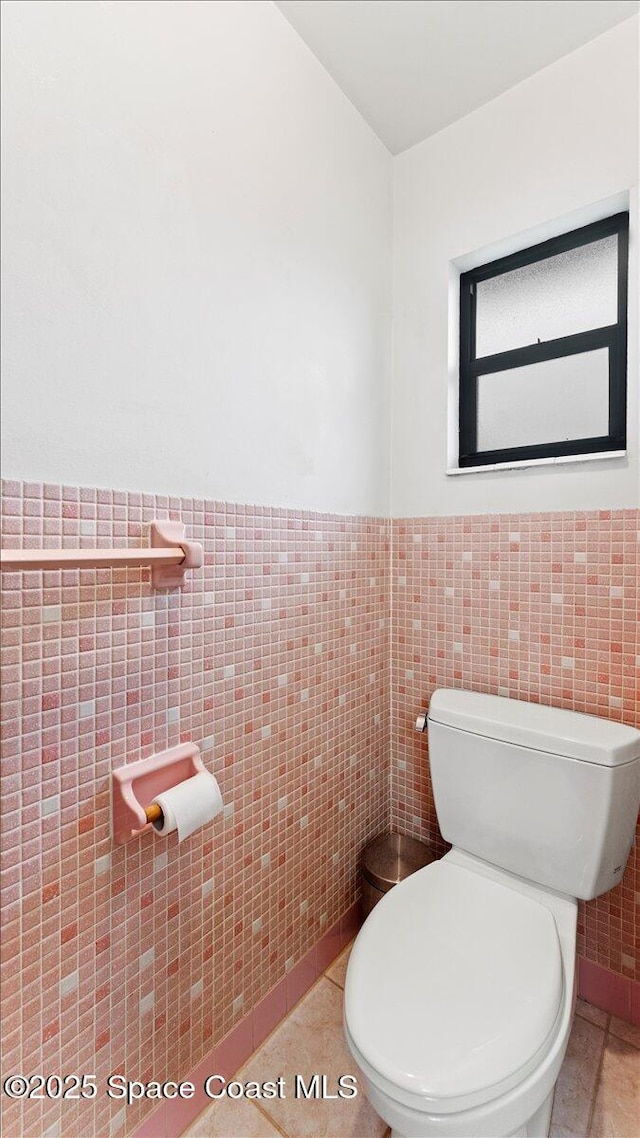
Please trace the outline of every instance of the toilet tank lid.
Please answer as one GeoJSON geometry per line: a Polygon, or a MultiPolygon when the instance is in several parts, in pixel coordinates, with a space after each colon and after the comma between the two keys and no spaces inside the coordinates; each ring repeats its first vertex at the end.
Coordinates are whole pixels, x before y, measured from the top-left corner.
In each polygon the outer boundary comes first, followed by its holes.
{"type": "Polygon", "coordinates": [[[541,751],[610,767],[628,763],[640,757],[640,732],[629,726],[578,712],[488,694],[458,690],[438,689],[431,696],[428,720],[475,734],[541,751]]]}

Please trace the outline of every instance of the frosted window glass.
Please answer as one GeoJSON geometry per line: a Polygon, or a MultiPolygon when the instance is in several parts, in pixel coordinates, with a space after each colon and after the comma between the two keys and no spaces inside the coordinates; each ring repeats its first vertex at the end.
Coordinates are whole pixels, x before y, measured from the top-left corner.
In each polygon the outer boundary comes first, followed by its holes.
{"type": "Polygon", "coordinates": [[[617,235],[612,235],[592,243],[477,283],[476,288],[476,358],[617,323],[617,235]]]}
{"type": "Polygon", "coordinates": [[[604,349],[568,356],[478,377],[477,449],[482,451],[532,445],[608,435],[609,395],[609,372],[608,349],[604,349]]]}

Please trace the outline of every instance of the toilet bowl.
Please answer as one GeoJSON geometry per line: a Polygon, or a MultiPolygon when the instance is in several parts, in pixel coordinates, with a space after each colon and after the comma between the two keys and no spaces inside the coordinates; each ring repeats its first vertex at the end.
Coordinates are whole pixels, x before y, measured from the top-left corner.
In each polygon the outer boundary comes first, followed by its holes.
{"type": "Polygon", "coordinates": [[[567,1045],[575,997],[575,945],[577,905],[575,900],[524,883],[454,849],[444,858],[399,884],[366,922],[352,950],[345,987],[345,1035],[362,1075],[370,1102],[397,1134],[413,1138],[440,1136],[545,1135],[547,1122],[539,1113],[549,1101],[567,1045]]]}
{"type": "Polygon", "coordinates": [[[345,983],[344,1032],[370,1102],[398,1138],[547,1138],[554,1088],[569,1040],[575,1000],[576,898],[621,876],[633,836],[639,796],[640,734],[631,729],[570,713],[464,692],[436,692],[430,708],[430,754],[435,800],[444,836],[455,843],[448,855],[400,883],[377,905],[361,929],[351,954],[345,983]],[[489,816],[492,829],[480,820],[489,816]]]}

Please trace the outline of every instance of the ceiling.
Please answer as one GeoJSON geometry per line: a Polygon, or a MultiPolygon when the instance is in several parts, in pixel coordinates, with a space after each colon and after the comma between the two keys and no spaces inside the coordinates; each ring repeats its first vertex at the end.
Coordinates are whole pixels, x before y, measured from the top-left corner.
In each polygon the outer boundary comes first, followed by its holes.
{"type": "Polygon", "coordinates": [[[277,6],[392,153],[398,153],[434,133],[640,10],[639,0],[389,0],[276,0],[277,6]]]}

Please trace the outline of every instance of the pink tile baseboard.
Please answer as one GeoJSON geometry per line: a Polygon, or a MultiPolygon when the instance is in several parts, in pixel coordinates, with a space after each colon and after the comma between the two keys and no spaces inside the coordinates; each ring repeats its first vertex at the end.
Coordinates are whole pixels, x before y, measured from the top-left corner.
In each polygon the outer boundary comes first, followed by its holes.
{"type": "Polygon", "coordinates": [[[579,996],[595,1006],[624,1020],[640,1025],[640,982],[628,978],[584,958],[580,957],[578,961],[578,974],[579,996]]]}
{"type": "Polygon", "coordinates": [[[361,923],[360,904],[356,901],[316,944],[263,999],[199,1064],[186,1080],[194,1084],[195,1094],[193,1098],[170,1100],[152,1112],[134,1132],[132,1138],[178,1138],[210,1102],[204,1090],[204,1082],[210,1074],[218,1074],[230,1079],[303,996],[355,935],[361,923]]]}

